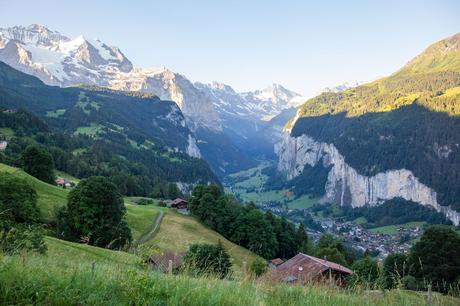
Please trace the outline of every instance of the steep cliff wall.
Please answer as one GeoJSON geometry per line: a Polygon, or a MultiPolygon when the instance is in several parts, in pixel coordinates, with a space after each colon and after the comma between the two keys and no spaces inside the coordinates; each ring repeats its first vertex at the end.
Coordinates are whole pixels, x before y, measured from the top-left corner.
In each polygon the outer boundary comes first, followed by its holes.
{"type": "Polygon", "coordinates": [[[278,170],[285,173],[288,179],[292,179],[302,173],[306,164],[313,166],[320,162],[326,167],[332,166],[325,187],[324,201],[330,201],[354,207],[360,207],[366,205],[377,205],[387,200],[399,197],[416,202],[422,205],[430,206],[442,213],[456,225],[460,224],[460,214],[449,207],[439,205],[435,191],[422,183],[412,172],[406,169],[398,169],[385,171],[372,176],[365,176],[360,174],[346,163],[344,158],[333,144],[323,143],[318,142],[306,135],[291,137],[287,131],[282,142],[275,145],[275,151],[279,158],[278,170]]]}

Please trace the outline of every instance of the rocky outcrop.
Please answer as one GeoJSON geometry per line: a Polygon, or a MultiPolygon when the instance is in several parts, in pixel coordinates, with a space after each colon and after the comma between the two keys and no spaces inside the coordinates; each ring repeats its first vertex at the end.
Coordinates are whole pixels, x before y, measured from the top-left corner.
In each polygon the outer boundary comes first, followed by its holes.
{"type": "Polygon", "coordinates": [[[187,125],[193,132],[199,127],[203,127],[217,133],[222,131],[220,120],[213,104],[212,100],[199,90],[185,77],[166,68],[163,67],[158,69],[136,69],[128,73],[117,73],[110,82],[109,87],[117,90],[130,91],[137,91],[156,94],[160,99],[173,101],[177,104],[185,116],[187,121],[187,125]]]}
{"type": "Polygon", "coordinates": [[[279,158],[278,169],[286,174],[287,178],[291,179],[301,174],[306,164],[312,166],[321,163],[326,167],[331,167],[325,187],[325,193],[323,201],[329,201],[355,207],[360,207],[366,205],[378,205],[385,201],[398,197],[418,203],[422,205],[429,206],[442,213],[456,225],[460,225],[460,214],[449,207],[441,206],[437,201],[437,195],[435,191],[421,182],[412,172],[406,169],[389,170],[372,176],[361,175],[346,163],[345,159],[333,144],[323,143],[318,142],[306,135],[298,137],[291,137],[289,133],[285,133],[283,141],[275,145],[275,151],[279,158]]]}
{"type": "Polygon", "coordinates": [[[201,153],[196,143],[196,139],[190,134],[189,133],[188,141],[188,145],[186,151],[187,154],[192,157],[201,158],[201,153]]]}

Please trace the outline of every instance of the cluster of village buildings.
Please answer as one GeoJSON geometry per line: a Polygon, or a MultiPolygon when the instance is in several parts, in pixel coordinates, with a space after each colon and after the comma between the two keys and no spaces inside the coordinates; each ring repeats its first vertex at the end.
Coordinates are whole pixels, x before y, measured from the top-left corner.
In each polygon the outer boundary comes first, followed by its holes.
{"type": "MultiPolygon", "coordinates": [[[[395,253],[403,253],[408,251],[411,247],[411,242],[420,237],[423,233],[422,227],[401,227],[397,229],[397,233],[393,234],[389,234],[373,232],[361,225],[350,221],[342,221],[338,219],[330,217],[325,218],[321,218],[313,216],[314,221],[320,224],[323,232],[306,228],[313,241],[318,241],[324,232],[330,233],[348,244],[354,248],[363,252],[367,250],[376,255],[378,259],[383,260],[388,254],[395,253]]],[[[261,209],[266,211],[269,210],[276,214],[285,216],[289,219],[290,217],[308,214],[312,215],[308,209],[295,209],[287,210],[277,203],[268,203],[261,206],[261,209]]]]}
{"type": "Polygon", "coordinates": [[[331,218],[326,218],[320,221],[321,225],[327,232],[331,233],[345,241],[348,241],[354,247],[362,251],[368,250],[378,253],[377,257],[383,260],[388,255],[392,253],[403,253],[408,251],[411,247],[411,241],[412,241],[422,236],[424,230],[420,227],[407,228],[405,227],[399,227],[396,234],[386,234],[378,232],[375,233],[363,227],[363,226],[349,221],[343,222],[338,221],[331,218]]]}

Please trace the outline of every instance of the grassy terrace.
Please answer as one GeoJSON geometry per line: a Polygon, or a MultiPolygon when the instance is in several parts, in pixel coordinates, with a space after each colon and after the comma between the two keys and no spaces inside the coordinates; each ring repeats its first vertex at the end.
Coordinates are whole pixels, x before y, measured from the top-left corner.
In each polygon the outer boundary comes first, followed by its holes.
{"type": "Polygon", "coordinates": [[[102,125],[92,124],[89,126],[84,126],[78,127],[74,134],[78,135],[79,134],[84,134],[89,136],[94,137],[100,132],[103,126],[102,125]]]}
{"type": "Polygon", "coordinates": [[[380,227],[369,229],[372,232],[377,233],[388,234],[392,235],[397,233],[399,228],[403,227],[404,228],[409,228],[422,227],[427,223],[425,222],[410,222],[408,223],[396,225],[391,225],[380,227]]]}

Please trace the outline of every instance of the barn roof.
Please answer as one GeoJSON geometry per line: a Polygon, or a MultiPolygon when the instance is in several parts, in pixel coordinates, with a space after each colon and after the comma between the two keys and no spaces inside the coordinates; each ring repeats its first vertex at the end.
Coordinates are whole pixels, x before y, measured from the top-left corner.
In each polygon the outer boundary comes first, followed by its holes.
{"type": "Polygon", "coordinates": [[[181,253],[177,254],[170,250],[164,250],[162,253],[156,254],[149,257],[149,261],[157,266],[161,269],[165,271],[167,271],[169,266],[169,260],[173,261],[172,262],[172,268],[174,269],[179,268],[182,264],[185,253],[181,253]]]}
{"type": "Polygon", "coordinates": [[[319,276],[324,272],[330,270],[345,274],[352,274],[353,271],[339,264],[312,256],[301,253],[297,254],[297,255],[280,265],[275,269],[267,274],[264,279],[275,281],[289,282],[295,279],[304,282],[311,280],[319,276]]]}

